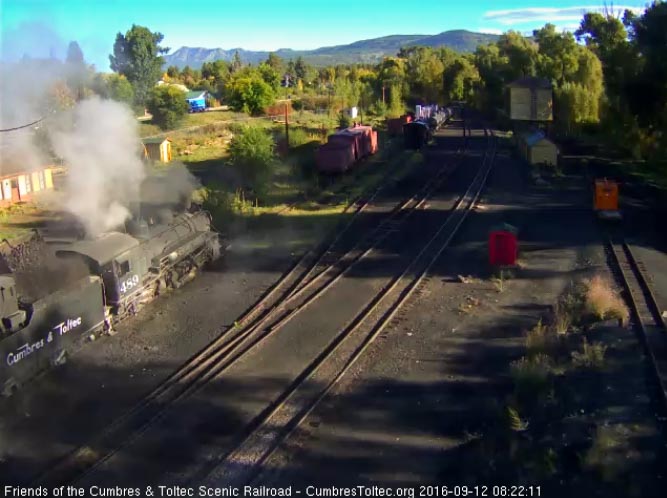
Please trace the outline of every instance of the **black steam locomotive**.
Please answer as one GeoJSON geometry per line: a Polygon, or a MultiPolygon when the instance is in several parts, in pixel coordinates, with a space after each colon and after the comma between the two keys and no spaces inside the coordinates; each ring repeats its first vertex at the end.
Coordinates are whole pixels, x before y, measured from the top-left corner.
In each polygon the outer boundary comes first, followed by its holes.
{"type": "Polygon", "coordinates": [[[218,258],[220,251],[219,234],[212,229],[210,216],[207,212],[190,210],[176,215],[168,214],[149,220],[128,222],[126,231],[109,232],[95,238],[66,241],[52,241],[46,246],[52,260],[49,266],[53,271],[47,282],[61,284],[58,289],[26,300],[24,295],[19,296],[18,281],[21,277],[20,272],[0,271],[0,387],[5,395],[9,395],[23,383],[43,369],[63,362],[68,351],[93,334],[111,330],[116,322],[126,316],[135,313],[141,306],[167,289],[178,287],[194,276],[199,267],[218,258]],[[65,284],[65,274],[70,282],[65,284]]]}

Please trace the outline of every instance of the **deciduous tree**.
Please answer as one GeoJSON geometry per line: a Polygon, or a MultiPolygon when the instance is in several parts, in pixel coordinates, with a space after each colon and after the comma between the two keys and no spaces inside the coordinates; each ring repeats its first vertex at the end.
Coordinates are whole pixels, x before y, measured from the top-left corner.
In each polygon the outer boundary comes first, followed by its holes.
{"type": "Polygon", "coordinates": [[[273,174],[274,160],[274,151],[275,143],[271,135],[259,127],[245,126],[235,133],[229,145],[229,160],[232,167],[237,171],[245,189],[251,189],[259,198],[265,194],[273,174]]]}
{"type": "Polygon", "coordinates": [[[155,86],[149,94],[147,102],[147,107],[153,118],[153,122],[163,129],[171,129],[175,128],[188,112],[188,105],[185,96],[185,92],[175,86],[169,85],[155,86]]]}
{"type": "Polygon", "coordinates": [[[249,75],[241,75],[231,80],[226,89],[227,100],[229,104],[234,110],[248,113],[252,115],[260,115],[275,99],[275,94],[271,86],[264,81],[259,75],[255,74],[249,75]]]}
{"type": "Polygon", "coordinates": [[[168,48],[161,47],[160,43],[163,39],[163,35],[159,32],[154,33],[145,27],[134,25],[124,34],[118,32],[114,46],[114,53],[110,56],[111,68],[116,72],[125,76],[132,85],[134,89],[136,104],[143,105],[147,102],[149,93],[159,79],[162,72],[162,67],[164,60],[161,54],[168,52],[168,48]]]}

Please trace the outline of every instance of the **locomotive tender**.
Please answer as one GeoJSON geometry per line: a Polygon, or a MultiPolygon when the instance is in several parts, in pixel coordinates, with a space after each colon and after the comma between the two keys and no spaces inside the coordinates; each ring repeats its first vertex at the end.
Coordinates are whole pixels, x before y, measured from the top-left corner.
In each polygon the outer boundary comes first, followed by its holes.
{"type": "Polygon", "coordinates": [[[219,234],[212,230],[210,214],[204,211],[179,213],[171,219],[164,217],[151,225],[144,221],[127,223],[128,232],[107,232],[96,238],[54,243],[48,247],[63,268],[86,266],[88,275],[31,302],[20,299],[17,287],[17,275],[10,273],[0,274],[0,389],[7,396],[43,369],[62,363],[66,355],[92,334],[110,330],[117,321],[138,311],[141,306],[167,289],[177,288],[194,276],[198,268],[218,258],[220,251],[219,234]]]}

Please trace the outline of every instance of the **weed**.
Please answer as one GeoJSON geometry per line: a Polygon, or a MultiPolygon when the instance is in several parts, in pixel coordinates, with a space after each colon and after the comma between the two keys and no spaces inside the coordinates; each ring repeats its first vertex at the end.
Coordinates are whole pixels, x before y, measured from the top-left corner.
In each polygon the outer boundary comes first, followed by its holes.
{"type": "Polygon", "coordinates": [[[628,311],[623,301],[618,294],[613,288],[611,283],[607,278],[597,275],[586,283],[587,288],[585,296],[586,310],[599,320],[617,319],[626,324],[629,317],[628,311]]]}
{"type": "Polygon", "coordinates": [[[568,333],[573,323],[573,317],[571,308],[564,302],[560,300],[554,308],[553,324],[554,330],[558,336],[563,335],[568,333]]]}
{"type": "Polygon", "coordinates": [[[501,293],[505,290],[505,283],[506,279],[510,276],[504,269],[501,269],[498,274],[498,276],[493,278],[492,281],[497,291],[501,293]]]}
{"type": "Polygon", "coordinates": [[[527,333],[525,341],[527,350],[530,355],[541,354],[545,354],[550,352],[554,345],[554,339],[547,326],[543,324],[541,318],[536,325],[527,333]]]}
{"type": "Polygon", "coordinates": [[[519,414],[518,410],[508,405],[506,414],[507,418],[508,428],[512,431],[517,432],[521,432],[525,431],[528,427],[529,423],[521,418],[519,414]]]}
{"type": "Polygon", "coordinates": [[[623,462],[619,457],[623,444],[622,445],[622,435],[617,427],[611,426],[599,426],[593,439],[593,444],[583,457],[583,465],[588,468],[597,472],[603,480],[608,482],[613,480],[618,474],[623,462]]]}
{"type": "Polygon", "coordinates": [[[576,351],[571,353],[573,364],[579,368],[585,368],[598,369],[602,367],[604,363],[604,358],[607,347],[601,343],[597,342],[589,343],[586,338],[583,338],[582,352],[576,351]]]}
{"type": "Polygon", "coordinates": [[[552,361],[546,354],[537,354],[529,357],[525,357],[511,363],[511,373],[517,393],[518,395],[534,396],[545,395],[549,390],[549,382],[552,369],[552,361]]]}
{"type": "Polygon", "coordinates": [[[466,314],[470,313],[471,310],[472,312],[472,308],[469,304],[465,303],[460,303],[457,309],[460,314],[466,314]]]}

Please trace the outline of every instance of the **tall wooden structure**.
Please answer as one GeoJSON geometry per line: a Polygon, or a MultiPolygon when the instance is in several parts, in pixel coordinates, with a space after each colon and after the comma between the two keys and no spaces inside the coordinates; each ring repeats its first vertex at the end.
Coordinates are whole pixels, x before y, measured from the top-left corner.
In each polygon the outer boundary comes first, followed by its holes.
{"type": "Polygon", "coordinates": [[[545,79],[533,77],[524,77],[513,82],[508,85],[509,115],[511,120],[516,121],[539,122],[549,122],[553,121],[553,89],[551,83],[545,79]]]}

